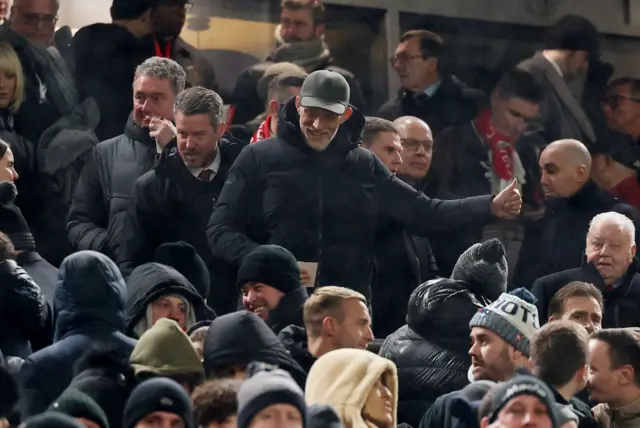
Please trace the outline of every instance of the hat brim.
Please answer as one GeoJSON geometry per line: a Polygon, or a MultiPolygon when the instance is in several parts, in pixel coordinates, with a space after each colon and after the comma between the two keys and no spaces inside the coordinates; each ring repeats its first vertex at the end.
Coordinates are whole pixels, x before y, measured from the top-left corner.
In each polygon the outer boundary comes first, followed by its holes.
{"type": "Polygon", "coordinates": [[[347,111],[347,106],[340,103],[336,103],[328,102],[319,98],[308,96],[301,96],[300,103],[301,107],[316,108],[320,108],[329,111],[338,115],[342,115],[347,111]]]}

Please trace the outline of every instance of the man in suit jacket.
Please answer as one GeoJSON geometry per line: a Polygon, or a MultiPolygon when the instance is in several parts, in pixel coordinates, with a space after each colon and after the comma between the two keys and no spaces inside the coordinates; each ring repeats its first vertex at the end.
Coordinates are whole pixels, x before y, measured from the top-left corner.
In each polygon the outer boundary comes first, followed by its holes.
{"type": "Polygon", "coordinates": [[[596,137],[593,126],[583,107],[583,93],[590,63],[599,58],[600,36],[594,25],[584,18],[576,15],[566,15],[551,27],[545,37],[545,49],[521,63],[519,67],[536,75],[547,88],[546,100],[541,104],[541,119],[545,128],[541,135],[548,143],[561,139],[576,139],[588,146],[595,142],[596,137]]]}

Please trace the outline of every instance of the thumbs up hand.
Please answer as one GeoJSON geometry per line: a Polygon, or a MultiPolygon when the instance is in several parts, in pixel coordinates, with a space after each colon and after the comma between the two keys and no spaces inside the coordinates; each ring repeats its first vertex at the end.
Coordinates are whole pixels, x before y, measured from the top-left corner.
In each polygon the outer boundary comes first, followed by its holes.
{"type": "Polygon", "coordinates": [[[521,210],[523,201],[518,188],[517,179],[514,179],[511,183],[496,196],[494,198],[491,203],[491,210],[494,215],[499,218],[512,219],[517,218],[521,210]]]}

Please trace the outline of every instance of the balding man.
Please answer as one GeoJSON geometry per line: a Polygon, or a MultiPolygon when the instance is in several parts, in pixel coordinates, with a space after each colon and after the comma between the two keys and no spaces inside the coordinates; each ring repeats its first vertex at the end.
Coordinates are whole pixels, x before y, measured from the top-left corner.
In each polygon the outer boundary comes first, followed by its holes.
{"type": "Polygon", "coordinates": [[[633,222],[626,216],[616,212],[607,212],[596,215],[591,221],[586,240],[586,263],[581,267],[552,274],[539,279],[533,285],[532,291],[538,299],[537,304],[540,320],[546,320],[548,316],[548,308],[552,298],[562,287],[574,281],[587,282],[595,285],[602,293],[604,300],[604,316],[602,322],[602,328],[632,327],[640,325],[640,275],[636,272],[637,268],[635,235],[636,228],[633,222]]]}
{"type": "Polygon", "coordinates": [[[402,164],[399,168],[398,175],[402,180],[419,190],[423,190],[424,185],[424,181],[429,171],[431,164],[433,145],[433,134],[428,124],[419,118],[412,116],[404,116],[397,119],[393,122],[397,128],[399,133],[402,146],[402,164]]]}
{"type": "MultiPolygon", "coordinates": [[[[581,266],[585,249],[584,237],[589,229],[589,223],[593,217],[603,212],[614,211],[625,215],[631,219],[638,229],[640,214],[634,208],[615,199],[591,180],[591,157],[585,145],[576,140],[560,140],[552,143],[544,149],[539,159],[539,165],[541,173],[541,184],[545,201],[545,213],[542,219],[528,226],[515,275],[512,281],[513,285],[531,286],[537,279],[547,275],[581,266]]],[[[638,242],[638,235],[635,231],[635,242],[638,242]]]]}

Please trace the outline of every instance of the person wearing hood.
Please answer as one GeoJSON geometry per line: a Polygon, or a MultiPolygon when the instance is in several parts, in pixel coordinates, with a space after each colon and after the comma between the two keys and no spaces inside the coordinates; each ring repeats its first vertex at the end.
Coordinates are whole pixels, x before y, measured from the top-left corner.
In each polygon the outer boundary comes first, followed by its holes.
{"type": "Polygon", "coordinates": [[[15,261],[16,256],[13,244],[5,234],[0,231],[0,284],[2,284],[0,295],[0,321],[5,326],[0,334],[0,351],[6,356],[25,358],[34,351],[44,348],[50,344],[52,335],[50,306],[45,300],[38,286],[33,280],[15,261]]]}
{"type": "Polygon", "coordinates": [[[126,333],[132,337],[139,337],[148,330],[161,318],[169,318],[175,320],[183,331],[186,331],[197,322],[215,317],[215,313],[205,304],[204,300],[192,284],[176,270],[168,266],[157,263],[146,263],[136,268],[127,280],[126,315],[126,333]]]}
{"type": "Polygon", "coordinates": [[[238,285],[242,292],[242,302],[245,310],[255,313],[272,328],[276,334],[289,325],[303,326],[303,306],[308,297],[307,291],[301,282],[300,275],[300,269],[294,256],[285,248],[275,245],[264,245],[258,247],[245,258],[238,272],[238,285]]]}
{"type": "Polygon", "coordinates": [[[397,424],[398,383],[396,366],[390,361],[368,351],[355,349],[338,349],[330,352],[319,358],[310,371],[305,390],[305,397],[308,405],[321,404],[329,404],[335,408],[342,422],[346,428],[374,427],[379,428],[395,428],[397,424]]]}
{"type": "Polygon", "coordinates": [[[58,285],[55,291],[53,308],[54,328],[53,344],[31,355],[25,360],[20,373],[20,382],[23,393],[21,408],[22,416],[30,416],[44,411],[52,401],[56,399],[70,383],[73,377],[73,364],[95,342],[109,344],[124,352],[132,352],[136,341],[124,335],[125,325],[125,282],[114,262],[103,254],[91,251],[80,251],[65,258],[60,268],[58,285]]]}
{"type": "MultiPolygon", "coordinates": [[[[238,157],[230,172],[207,227],[207,237],[214,255],[237,267],[241,265],[244,258],[260,244],[284,245],[300,262],[318,263],[320,267],[312,286],[345,285],[370,298],[370,285],[374,274],[375,232],[381,218],[389,218],[411,235],[424,236],[432,232],[452,230],[466,225],[487,223],[493,216],[511,218],[518,215],[522,201],[514,183],[494,197],[490,195],[450,201],[432,200],[395,177],[372,152],[360,146],[365,119],[361,112],[349,105],[350,90],[347,81],[338,73],[322,70],[311,73],[304,81],[300,94],[283,105],[279,117],[278,136],[246,147],[238,157]]],[[[303,276],[310,273],[304,269],[303,276]]]]}
{"type": "Polygon", "coordinates": [[[205,262],[196,251],[193,246],[183,241],[161,244],[156,250],[154,262],[169,266],[173,268],[183,275],[196,289],[201,296],[206,301],[209,295],[211,282],[209,271],[205,262]]]}
{"type": "Polygon", "coordinates": [[[482,306],[480,302],[464,283],[443,278],[432,280],[419,286],[412,294],[409,302],[407,314],[407,324],[388,336],[381,348],[379,355],[392,361],[397,366],[399,386],[398,401],[398,421],[416,428],[424,414],[439,396],[462,389],[468,382],[467,375],[470,364],[468,353],[468,330],[467,323],[482,306]]]}
{"type": "Polygon", "coordinates": [[[245,379],[247,366],[252,362],[259,362],[277,366],[290,374],[300,386],[304,387],[306,379],[306,373],[292,357],[272,330],[256,314],[246,311],[239,311],[233,313],[220,316],[211,323],[204,344],[204,367],[207,378],[230,378],[245,379]]]}
{"type": "Polygon", "coordinates": [[[173,124],[173,108],[176,97],[185,87],[185,71],[171,59],[152,57],[136,67],[133,82],[133,113],[124,125],[124,133],[98,144],[84,166],[74,192],[67,220],[68,238],[76,250],[92,250],[104,253],[114,259],[123,240],[123,229],[126,222],[126,212],[133,194],[135,180],[153,168],[160,158],[163,151],[175,138],[175,128],[173,124]]]}
{"type": "Polygon", "coordinates": [[[595,216],[591,221],[586,238],[586,261],[581,267],[554,273],[536,280],[531,289],[538,300],[537,305],[541,320],[548,320],[550,303],[557,292],[568,284],[576,281],[594,284],[602,293],[604,305],[601,311],[601,324],[602,328],[631,327],[640,326],[640,277],[636,255],[636,225],[625,215],[615,212],[606,212],[595,216]]]}
{"type": "Polygon", "coordinates": [[[16,206],[14,202],[17,196],[16,186],[9,181],[1,181],[0,186],[0,230],[6,234],[12,242],[16,255],[15,261],[24,269],[39,287],[44,297],[49,304],[53,304],[53,296],[58,277],[58,269],[42,258],[36,250],[34,238],[20,208],[16,206]]]}
{"type": "Polygon", "coordinates": [[[189,394],[204,380],[204,370],[201,362],[188,336],[181,329],[177,322],[171,319],[162,318],[141,336],[130,357],[130,362],[138,379],[145,380],[152,377],[166,377],[174,380],[183,386],[189,394]]]}
{"type": "Polygon", "coordinates": [[[227,313],[236,309],[238,296],[234,291],[235,271],[225,263],[213,257],[206,239],[205,229],[213,208],[212,201],[218,198],[230,168],[244,146],[224,132],[226,128],[222,99],[214,91],[200,87],[193,87],[185,90],[177,96],[174,109],[178,143],[166,150],[161,163],[136,181],[133,191],[134,197],[124,229],[120,251],[116,254],[119,265],[125,276],[138,265],[151,261],[154,253],[161,244],[179,241],[184,241],[191,244],[209,267],[210,284],[214,287],[206,297],[218,313],[227,313]]]}

